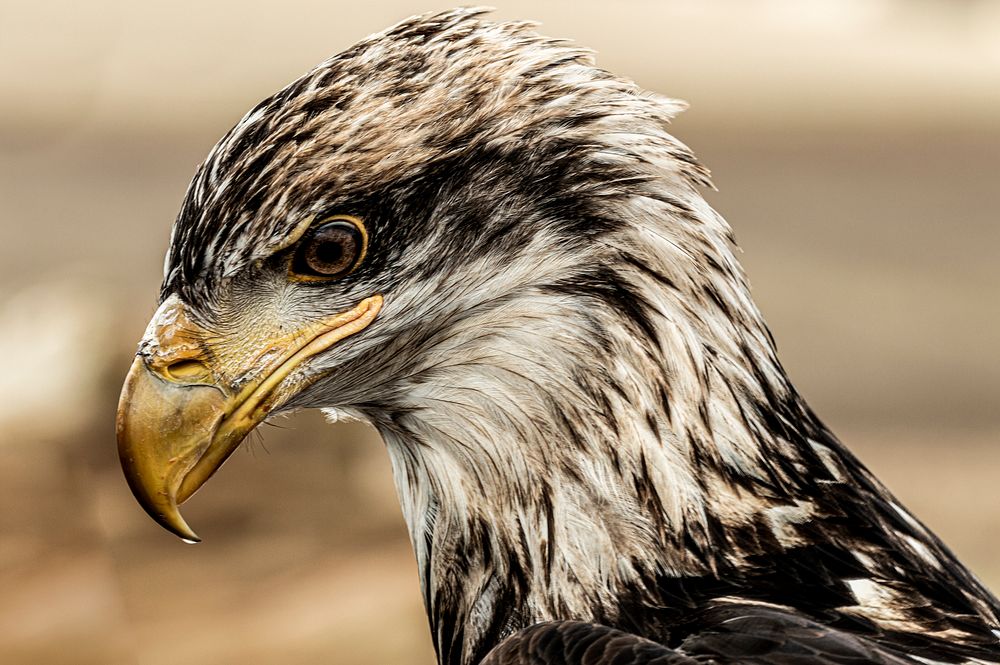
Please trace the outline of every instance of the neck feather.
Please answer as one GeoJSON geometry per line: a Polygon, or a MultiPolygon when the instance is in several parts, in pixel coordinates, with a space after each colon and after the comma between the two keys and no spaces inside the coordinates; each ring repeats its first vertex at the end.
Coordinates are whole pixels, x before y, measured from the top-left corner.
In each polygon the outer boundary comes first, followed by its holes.
{"type": "Polygon", "coordinates": [[[710,573],[741,552],[716,548],[724,530],[758,522],[762,515],[777,522],[805,514],[809,505],[796,503],[796,475],[805,463],[788,439],[811,417],[801,408],[776,359],[772,342],[752,302],[731,250],[727,227],[706,205],[698,211],[674,201],[671,205],[717,231],[693,250],[655,225],[636,224],[631,235],[612,242],[596,267],[535,279],[499,305],[449,323],[449,334],[421,371],[414,373],[393,413],[375,419],[388,445],[400,497],[422,575],[423,589],[443,662],[463,662],[476,652],[478,638],[527,623],[558,617],[594,618],[615,613],[624,585],[650,575],[687,576],[710,573]],[[692,276],[676,268],[693,262],[709,267],[710,273],[692,276]]]}

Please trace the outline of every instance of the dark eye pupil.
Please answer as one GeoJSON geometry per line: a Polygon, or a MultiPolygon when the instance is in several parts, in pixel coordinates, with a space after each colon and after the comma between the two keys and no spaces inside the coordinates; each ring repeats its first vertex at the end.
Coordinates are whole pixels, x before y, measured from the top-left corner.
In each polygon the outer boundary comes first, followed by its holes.
{"type": "Polygon", "coordinates": [[[317,246],[314,252],[314,256],[317,263],[329,265],[339,264],[342,260],[345,253],[342,245],[335,242],[326,242],[317,246]]]}
{"type": "Polygon", "coordinates": [[[346,220],[337,220],[314,228],[301,242],[293,260],[292,271],[298,274],[325,277],[334,277],[343,275],[351,271],[357,262],[363,246],[363,234],[356,225],[346,220]]]}

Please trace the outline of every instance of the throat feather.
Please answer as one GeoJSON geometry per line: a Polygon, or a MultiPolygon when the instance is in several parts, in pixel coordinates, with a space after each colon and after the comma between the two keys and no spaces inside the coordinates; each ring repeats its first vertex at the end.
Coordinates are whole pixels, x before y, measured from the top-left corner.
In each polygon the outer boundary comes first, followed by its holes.
{"type": "Polygon", "coordinates": [[[762,375],[782,376],[778,367],[746,368],[759,358],[733,357],[751,343],[728,347],[707,345],[705,332],[684,327],[689,318],[671,317],[671,291],[647,269],[604,273],[602,279],[620,282],[620,286],[564,289],[557,282],[525,290],[520,298],[506,299],[503,308],[448,322],[452,333],[436,347],[424,370],[412,372],[391,418],[374,418],[388,446],[400,496],[418,560],[432,623],[460,621],[461,633],[435,628],[439,650],[459,649],[467,659],[488,634],[560,617],[596,620],[617,615],[621,596],[640,579],[709,575],[742,554],[722,545],[728,529],[774,518],[773,508],[796,503],[789,495],[794,460],[775,466],[768,462],[778,443],[761,416],[758,401],[783,390],[782,380],[763,390],[757,383],[762,375]],[[632,308],[619,306],[627,293],[632,308]]]}

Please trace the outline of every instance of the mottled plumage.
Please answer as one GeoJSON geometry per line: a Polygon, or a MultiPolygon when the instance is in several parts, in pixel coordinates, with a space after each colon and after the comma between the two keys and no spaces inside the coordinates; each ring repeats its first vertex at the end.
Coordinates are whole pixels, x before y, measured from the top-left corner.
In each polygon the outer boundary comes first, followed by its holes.
{"type": "Polygon", "coordinates": [[[702,199],[708,173],[666,127],[683,104],[652,95],[596,67],[588,51],[536,35],[529,24],[491,23],[473,9],[412,18],[333,57],[254,108],[214,148],[194,178],[174,228],[161,296],[185,302],[200,327],[237,340],[248,321],[273,320],[284,331],[342,310],[377,292],[386,302],[372,325],[296,370],[306,387],[281,408],[317,407],[372,423],[384,437],[415,552],[440,665],[572,665],[680,663],[829,663],[1000,662],[999,602],[818,420],[786,377],[737,259],[730,228],[702,199]],[[276,263],[312,218],[341,212],[364,220],[370,236],[368,254],[356,272],[332,284],[290,283],[276,263]]]}

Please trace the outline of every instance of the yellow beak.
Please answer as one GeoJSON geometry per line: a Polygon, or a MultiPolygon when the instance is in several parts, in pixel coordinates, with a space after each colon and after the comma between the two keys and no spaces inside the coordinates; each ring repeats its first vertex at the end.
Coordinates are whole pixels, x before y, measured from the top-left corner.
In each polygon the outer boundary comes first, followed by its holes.
{"type": "Polygon", "coordinates": [[[254,349],[248,349],[246,343],[225,345],[188,319],[183,304],[176,300],[165,302],[154,318],[124,383],[116,420],[119,455],[128,484],[141,506],[163,527],[189,542],[200,540],[184,520],[177,508],[207,481],[255,427],[305,385],[289,385],[286,379],[302,362],[368,326],[380,311],[383,299],[377,295],[364,300],[354,308],[290,334],[250,341],[254,349]],[[255,377],[235,388],[236,379],[250,375],[255,377]]]}

